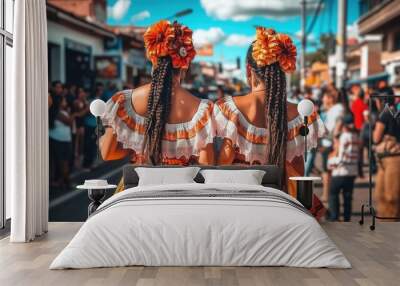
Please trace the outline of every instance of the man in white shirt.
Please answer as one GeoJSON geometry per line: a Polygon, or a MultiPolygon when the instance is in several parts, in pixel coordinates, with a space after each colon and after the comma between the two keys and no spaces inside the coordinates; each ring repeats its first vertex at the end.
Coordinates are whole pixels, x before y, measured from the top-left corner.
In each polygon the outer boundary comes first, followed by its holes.
{"type": "Polygon", "coordinates": [[[332,172],[332,176],[329,194],[329,200],[330,220],[337,221],[339,217],[339,193],[343,191],[344,209],[344,221],[350,221],[351,217],[352,197],[354,186],[354,182],[359,173],[359,152],[361,143],[358,134],[355,129],[352,116],[350,114],[343,117],[343,131],[335,142],[334,150],[330,156],[328,162],[328,167],[332,172]]]}

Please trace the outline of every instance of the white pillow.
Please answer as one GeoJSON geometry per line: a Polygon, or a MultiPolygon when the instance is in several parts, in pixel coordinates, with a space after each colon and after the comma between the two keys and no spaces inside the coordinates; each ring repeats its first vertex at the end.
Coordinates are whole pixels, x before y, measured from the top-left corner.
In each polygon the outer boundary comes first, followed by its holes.
{"type": "Polygon", "coordinates": [[[200,172],[204,178],[206,183],[227,183],[244,184],[257,185],[261,185],[264,176],[266,172],[261,170],[218,170],[210,169],[208,170],[203,170],[200,172]]]}
{"type": "Polygon", "coordinates": [[[197,167],[193,167],[171,168],[154,168],[138,167],[134,169],[138,175],[139,179],[138,186],[159,185],[171,184],[175,184],[194,183],[194,179],[201,168],[197,167]]]}

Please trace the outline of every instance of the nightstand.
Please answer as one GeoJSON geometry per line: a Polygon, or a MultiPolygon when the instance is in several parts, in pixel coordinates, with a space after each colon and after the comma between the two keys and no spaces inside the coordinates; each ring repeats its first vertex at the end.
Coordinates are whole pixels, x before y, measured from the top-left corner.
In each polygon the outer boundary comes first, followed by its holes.
{"type": "Polygon", "coordinates": [[[313,196],[313,182],[315,181],[319,181],[322,179],[319,177],[291,177],[288,179],[295,181],[296,181],[297,185],[297,197],[296,197],[299,202],[302,203],[305,208],[310,209],[312,208],[313,196]]]}
{"type": "Polygon", "coordinates": [[[111,190],[116,188],[118,186],[114,185],[96,186],[80,185],[76,187],[78,188],[76,189],[83,189],[88,191],[88,196],[91,202],[88,207],[88,217],[93,213],[94,213],[104,200],[107,190],[111,190]]]}

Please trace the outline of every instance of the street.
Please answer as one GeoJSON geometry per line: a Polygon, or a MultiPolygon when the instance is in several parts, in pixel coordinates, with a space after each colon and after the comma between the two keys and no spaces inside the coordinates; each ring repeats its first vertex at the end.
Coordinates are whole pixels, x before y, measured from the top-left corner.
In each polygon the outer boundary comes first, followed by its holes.
{"type": "MultiPolygon", "coordinates": [[[[61,191],[57,189],[51,188],[49,196],[49,221],[67,222],[79,222],[87,220],[87,208],[90,202],[86,190],[79,190],[75,188],[65,191],[61,191]]],[[[101,163],[90,172],[78,172],[72,175],[71,180],[72,186],[82,185],[85,179],[106,179],[111,184],[118,184],[122,176],[122,167],[126,164],[126,160],[120,160],[122,161],[104,162],[101,163]]],[[[109,190],[107,194],[107,198],[113,194],[114,190],[109,190]]]]}

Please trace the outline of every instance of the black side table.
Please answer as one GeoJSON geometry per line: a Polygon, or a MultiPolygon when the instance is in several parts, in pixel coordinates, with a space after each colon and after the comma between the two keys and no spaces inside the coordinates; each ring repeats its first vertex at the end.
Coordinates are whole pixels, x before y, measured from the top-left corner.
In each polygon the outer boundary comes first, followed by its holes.
{"type": "Polygon", "coordinates": [[[309,210],[312,208],[313,196],[313,182],[315,181],[319,181],[322,179],[319,177],[291,177],[288,179],[295,181],[296,181],[297,185],[297,197],[296,197],[299,202],[303,204],[303,206],[309,210]]]}
{"type": "Polygon", "coordinates": [[[88,196],[91,202],[88,207],[88,217],[93,213],[94,213],[104,200],[106,193],[107,190],[115,189],[117,186],[115,185],[99,186],[97,186],[80,185],[76,187],[79,189],[84,189],[88,191],[88,196]]]}

